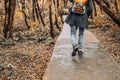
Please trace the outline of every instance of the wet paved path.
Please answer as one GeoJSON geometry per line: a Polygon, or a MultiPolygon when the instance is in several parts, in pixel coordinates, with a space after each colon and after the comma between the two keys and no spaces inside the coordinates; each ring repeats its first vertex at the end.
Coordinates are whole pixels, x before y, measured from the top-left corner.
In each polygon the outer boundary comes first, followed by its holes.
{"type": "Polygon", "coordinates": [[[62,31],[56,43],[53,54],[52,58],[48,66],[45,76],[44,75],[43,80],[120,80],[120,66],[116,63],[105,49],[101,47],[101,46],[99,42],[96,38],[91,32],[86,30],[85,32],[84,43],[84,47],[83,51],[84,53],[82,58],[80,58],[77,56],[73,58],[71,56],[72,48],[70,38],[70,27],[66,24],[65,23],[62,31]]]}

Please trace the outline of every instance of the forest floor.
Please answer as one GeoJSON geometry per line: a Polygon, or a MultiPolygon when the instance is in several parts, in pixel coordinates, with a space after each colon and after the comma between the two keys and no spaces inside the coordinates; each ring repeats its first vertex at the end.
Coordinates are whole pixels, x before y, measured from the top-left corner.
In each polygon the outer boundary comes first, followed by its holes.
{"type": "Polygon", "coordinates": [[[9,46],[11,45],[4,46],[6,45],[2,45],[0,49],[0,80],[42,80],[42,77],[49,61],[52,54],[54,45],[52,45],[48,43],[18,43],[14,45],[9,46]]]}
{"type": "Polygon", "coordinates": [[[1,29],[0,40],[0,80],[42,80],[42,76],[44,75],[45,70],[47,67],[48,62],[49,62],[53,51],[54,45],[54,41],[50,38],[48,36],[45,32],[41,33],[43,31],[37,30],[35,30],[39,32],[35,34],[34,33],[34,32],[26,30],[20,31],[15,31],[13,37],[13,39],[7,39],[3,38],[2,30],[1,29]]]}
{"type": "Polygon", "coordinates": [[[27,30],[26,24],[24,22],[24,18],[20,12],[16,13],[14,22],[13,37],[12,39],[5,39],[3,36],[3,24],[4,22],[0,20],[0,27],[1,25],[0,32],[0,80],[42,80],[42,78],[44,74],[47,67],[47,65],[50,60],[54,47],[54,42],[55,42],[57,37],[59,34],[59,33],[56,29],[55,32],[55,39],[52,39],[49,34],[49,25],[48,23],[46,27],[42,27],[44,26],[38,24],[38,22],[29,22],[32,27],[30,30],[27,30]]]}

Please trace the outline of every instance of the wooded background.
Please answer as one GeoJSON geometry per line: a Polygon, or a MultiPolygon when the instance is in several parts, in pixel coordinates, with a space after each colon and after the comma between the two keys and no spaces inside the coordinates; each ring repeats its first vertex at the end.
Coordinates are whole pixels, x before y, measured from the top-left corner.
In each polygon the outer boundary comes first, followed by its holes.
{"type": "MultiPolygon", "coordinates": [[[[50,34],[53,39],[54,37],[54,24],[55,24],[57,29],[60,30],[61,30],[59,23],[60,20],[63,24],[64,23],[63,18],[64,9],[67,8],[68,8],[67,5],[69,1],[70,0],[4,0],[4,2],[1,0],[0,3],[1,1],[0,13],[2,21],[4,21],[4,26],[2,27],[4,27],[3,31],[4,35],[5,38],[9,38],[11,37],[12,39],[13,30],[14,18],[15,12],[17,9],[21,9],[22,15],[24,16],[24,20],[26,24],[28,30],[33,26],[29,24],[31,23],[29,22],[34,22],[38,21],[42,28],[43,27],[48,26],[47,22],[48,24],[49,22],[50,34]]],[[[97,14],[98,7],[95,6],[98,5],[100,6],[100,10],[105,12],[104,14],[106,13],[114,22],[120,26],[120,0],[93,0],[93,11],[92,18],[96,17],[94,16],[100,16],[98,15],[97,14]]]]}

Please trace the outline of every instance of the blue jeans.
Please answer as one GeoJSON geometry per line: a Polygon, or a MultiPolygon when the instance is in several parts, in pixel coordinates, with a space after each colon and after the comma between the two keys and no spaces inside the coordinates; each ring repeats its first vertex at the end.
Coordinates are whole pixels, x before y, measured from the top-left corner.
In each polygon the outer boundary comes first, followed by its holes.
{"type": "Polygon", "coordinates": [[[82,49],[83,45],[83,40],[84,28],[82,28],[78,26],[71,26],[71,40],[73,48],[75,48],[82,49]],[[79,30],[79,34],[78,43],[77,40],[76,35],[78,28],[79,30]]]}

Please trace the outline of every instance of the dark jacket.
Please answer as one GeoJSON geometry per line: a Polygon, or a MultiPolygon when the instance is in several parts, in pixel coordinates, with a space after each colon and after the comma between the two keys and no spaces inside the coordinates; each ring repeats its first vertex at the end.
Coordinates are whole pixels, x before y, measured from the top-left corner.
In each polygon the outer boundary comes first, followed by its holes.
{"type": "MultiPolygon", "coordinates": [[[[88,0],[88,1],[85,6],[86,6],[86,10],[85,14],[77,14],[70,11],[65,20],[65,24],[66,23],[72,26],[75,25],[75,26],[84,27],[82,28],[87,27],[88,27],[88,18],[92,11],[92,0],[88,0]]],[[[69,0],[72,2],[73,2],[73,0],[69,0]]]]}

